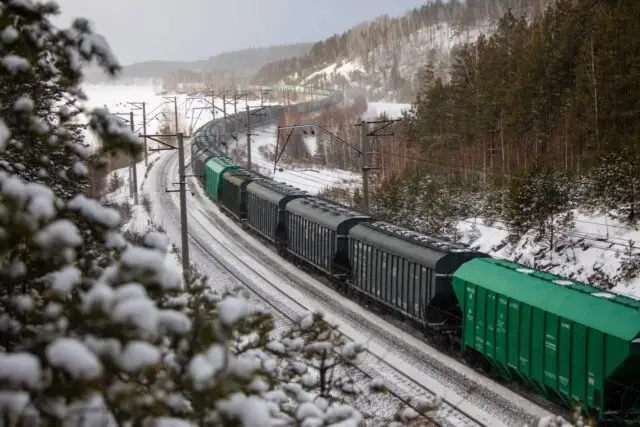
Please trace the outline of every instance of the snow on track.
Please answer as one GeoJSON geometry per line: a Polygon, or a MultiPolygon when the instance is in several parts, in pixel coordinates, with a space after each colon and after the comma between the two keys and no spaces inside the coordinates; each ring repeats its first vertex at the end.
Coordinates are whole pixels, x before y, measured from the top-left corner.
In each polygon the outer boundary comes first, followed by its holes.
{"type": "MultiPolygon", "coordinates": [[[[282,260],[277,254],[246,233],[235,223],[221,214],[216,206],[206,198],[193,179],[189,188],[197,197],[188,196],[189,228],[191,239],[211,248],[209,253],[225,253],[224,260],[244,275],[253,277],[249,280],[267,294],[279,290],[299,302],[298,312],[303,307],[309,310],[319,309],[327,313],[327,319],[341,325],[341,330],[346,335],[360,342],[366,342],[371,356],[361,364],[366,369],[373,369],[376,373],[385,375],[390,388],[400,392],[415,394],[417,385],[424,390],[429,390],[444,397],[445,401],[459,408],[455,416],[451,410],[446,416],[447,424],[456,425],[523,425],[541,416],[550,415],[547,411],[485,378],[461,363],[436,351],[421,341],[343,297],[314,278],[282,260]],[[471,422],[458,412],[466,412],[481,423],[471,422]],[[408,385],[401,378],[410,378],[408,385]]],[[[158,203],[162,205],[161,211],[177,210],[177,196],[164,193],[163,185],[170,183],[177,174],[175,152],[163,158],[152,173],[157,195],[164,194],[154,200],[154,211],[158,203]],[[158,179],[164,169],[172,171],[164,180],[158,179]]],[[[175,242],[179,240],[179,227],[175,216],[162,224],[175,242]]],[[[202,259],[201,253],[199,261],[204,268],[210,259],[202,259]]],[[[211,275],[215,279],[220,273],[215,268],[211,275]]]]}
{"type": "MultiPolygon", "coordinates": [[[[300,316],[307,312],[314,305],[293,287],[282,288],[283,279],[263,265],[255,263],[255,259],[248,251],[230,247],[232,242],[222,234],[199,231],[210,230],[210,220],[206,212],[200,211],[197,203],[189,207],[190,215],[190,231],[198,230],[197,237],[194,242],[219,264],[225,263],[227,269],[242,282],[252,289],[254,293],[278,312],[291,320],[293,315],[300,316]],[[254,285],[260,290],[255,290],[254,285]]],[[[394,392],[403,396],[417,397],[428,393],[428,398],[434,398],[438,393],[425,386],[425,382],[415,381],[370,350],[360,363],[366,368],[355,367],[370,378],[383,376],[394,392]]],[[[464,415],[460,409],[455,409],[445,403],[433,417],[445,426],[481,426],[496,425],[493,419],[479,418],[472,414],[464,415]]],[[[361,337],[359,333],[341,329],[348,338],[361,337]]],[[[177,200],[168,200],[168,203],[176,204],[177,200]]]]}
{"type": "MultiPolygon", "coordinates": [[[[280,305],[280,297],[267,294],[255,286],[247,276],[246,271],[236,268],[218,253],[224,248],[215,245],[215,239],[206,237],[206,232],[195,237],[190,235],[190,243],[191,260],[196,259],[200,260],[198,270],[212,279],[208,284],[216,289],[233,288],[242,283],[252,292],[248,296],[249,301],[252,306],[265,306],[264,302],[273,307],[280,305]]],[[[351,403],[369,418],[380,419],[392,417],[400,403],[396,397],[390,394],[373,393],[360,393],[351,403]]],[[[154,217],[160,219],[168,234],[176,241],[180,241],[180,231],[178,226],[180,213],[176,202],[169,199],[159,186],[155,185],[151,194],[153,201],[154,217]],[[165,201],[167,205],[162,205],[161,198],[165,201]],[[160,212],[157,211],[160,204],[160,212]]],[[[360,370],[348,366],[344,368],[339,367],[335,373],[336,377],[348,377],[357,385],[365,385],[372,376],[360,370]]],[[[275,328],[274,333],[286,332],[292,325],[290,318],[275,310],[270,310],[274,317],[275,328]]],[[[164,179],[154,181],[159,183],[167,182],[171,179],[164,173],[166,169],[161,166],[164,179]]],[[[151,174],[156,179],[158,174],[151,174]]],[[[271,283],[268,287],[272,289],[271,283]]]]}

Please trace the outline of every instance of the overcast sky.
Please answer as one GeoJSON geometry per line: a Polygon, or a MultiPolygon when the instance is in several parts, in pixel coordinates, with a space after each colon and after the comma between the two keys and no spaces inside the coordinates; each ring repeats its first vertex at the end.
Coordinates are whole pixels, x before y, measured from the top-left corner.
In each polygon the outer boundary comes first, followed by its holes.
{"type": "Polygon", "coordinates": [[[74,17],[82,16],[91,20],[98,32],[104,35],[121,63],[125,65],[135,62],[153,59],[180,60],[203,59],[225,51],[276,44],[319,41],[365,20],[369,20],[386,13],[392,16],[402,15],[408,9],[424,4],[425,0],[184,0],[57,0],[63,13],[55,22],[59,25],[68,25],[74,17]]]}

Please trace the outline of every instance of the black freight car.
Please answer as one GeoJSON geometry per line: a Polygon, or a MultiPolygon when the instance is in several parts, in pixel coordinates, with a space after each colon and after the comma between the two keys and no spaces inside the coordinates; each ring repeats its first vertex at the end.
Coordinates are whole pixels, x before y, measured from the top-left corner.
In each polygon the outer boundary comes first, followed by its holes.
{"type": "Polygon", "coordinates": [[[191,159],[195,160],[199,155],[205,151],[209,143],[205,140],[203,135],[197,135],[192,139],[191,150],[191,159]]]}
{"type": "Polygon", "coordinates": [[[461,245],[445,241],[381,221],[356,225],[349,232],[349,255],[352,267],[352,278],[349,282],[350,289],[373,301],[384,309],[399,315],[425,331],[430,328],[434,332],[438,325],[443,326],[453,320],[452,316],[458,317],[457,301],[451,283],[453,272],[466,261],[476,257],[487,257],[482,253],[473,251],[461,245]]]}
{"type": "Polygon", "coordinates": [[[286,221],[286,204],[295,199],[308,196],[308,194],[302,190],[286,184],[273,181],[269,179],[259,179],[252,182],[247,185],[247,225],[252,229],[276,245],[281,252],[285,250],[288,241],[285,219],[286,221]]]}
{"type": "Polygon", "coordinates": [[[203,154],[206,150],[206,143],[200,137],[196,137],[191,145],[191,152],[192,166],[194,174],[200,183],[204,186],[204,161],[203,154]]]}
{"type": "Polygon", "coordinates": [[[314,197],[296,199],[287,204],[287,223],[288,238],[287,251],[294,256],[312,265],[319,270],[339,280],[343,281],[349,278],[351,269],[348,253],[348,233],[351,228],[361,222],[373,221],[373,218],[349,209],[341,205],[322,199],[314,197]]]}
{"type": "Polygon", "coordinates": [[[221,206],[230,214],[237,219],[243,221],[247,218],[247,187],[254,179],[260,179],[260,176],[250,171],[242,169],[239,169],[224,173],[221,191],[221,206]]]}

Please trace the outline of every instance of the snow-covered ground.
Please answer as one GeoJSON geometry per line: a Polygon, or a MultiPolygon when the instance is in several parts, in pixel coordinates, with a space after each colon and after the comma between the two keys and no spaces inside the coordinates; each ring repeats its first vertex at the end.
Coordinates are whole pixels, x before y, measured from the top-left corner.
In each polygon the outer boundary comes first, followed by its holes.
{"type": "MultiPolygon", "coordinates": [[[[291,165],[280,162],[274,169],[274,161],[266,159],[265,152],[275,153],[278,126],[272,125],[253,130],[254,134],[252,138],[252,161],[254,169],[276,180],[299,188],[311,194],[317,194],[327,189],[339,187],[352,189],[361,186],[362,178],[360,174],[350,171],[338,169],[324,168],[316,165],[312,167],[291,165]]],[[[406,111],[410,108],[411,104],[374,102],[369,104],[367,112],[363,115],[363,119],[369,120],[374,119],[381,113],[386,113],[388,117],[393,119],[401,116],[402,111],[406,111]]],[[[315,136],[304,136],[304,139],[307,149],[311,155],[315,154],[317,147],[315,136]]],[[[239,137],[237,143],[232,143],[232,148],[238,147],[241,151],[246,152],[246,138],[239,137]]]]}
{"type": "MultiPolygon", "coordinates": [[[[509,232],[505,224],[499,222],[489,223],[477,218],[468,218],[457,224],[462,242],[494,256],[514,260],[520,263],[576,280],[585,282],[596,273],[602,273],[609,277],[621,277],[623,265],[629,258],[630,253],[637,254],[639,250],[640,230],[632,229],[607,215],[599,214],[587,214],[574,210],[575,225],[571,228],[557,233],[557,240],[569,241],[573,243],[560,253],[548,250],[549,241],[536,239],[536,233],[532,231],[526,234],[515,243],[508,243],[509,232]]],[[[620,279],[620,283],[614,287],[612,291],[640,300],[640,276],[628,280],[620,279]]]]}
{"type": "MultiPolygon", "coordinates": [[[[275,180],[297,187],[312,194],[317,194],[327,189],[337,187],[348,188],[359,186],[361,182],[360,175],[350,171],[335,169],[322,168],[317,166],[309,167],[302,167],[279,162],[274,173],[274,162],[263,155],[265,149],[271,153],[275,152],[277,135],[277,125],[271,125],[253,131],[252,144],[251,148],[253,168],[261,173],[271,177],[275,180]]],[[[306,137],[305,142],[311,154],[315,151],[315,137],[306,137]]],[[[240,151],[246,152],[246,138],[240,138],[237,145],[240,151]]]]}
{"type": "MultiPolygon", "coordinates": [[[[119,188],[112,192],[105,195],[103,199],[106,202],[119,205],[131,205],[131,218],[122,225],[121,231],[139,235],[145,235],[150,231],[157,229],[157,224],[152,221],[150,213],[145,208],[142,202],[142,198],[148,196],[148,189],[149,189],[147,169],[144,162],[139,162],[136,166],[136,170],[138,178],[138,185],[139,205],[133,205],[133,201],[130,196],[130,180],[129,168],[122,168],[111,172],[107,178],[107,183],[115,176],[119,178],[123,184],[119,188]]],[[[169,252],[168,259],[170,267],[178,271],[182,271],[182,267],[177,255],[173,252],[169,252]]],[[[159,160],[162,155],[167,153],[159,152],[150,155],[149,160],[149,168],[159,160]]]]}
{"type": "Polygon", "coordinates": [[[356,60],[349,61],[333,63],[326,67],[311,74],[302,80],[302,84],[307,83],[315,78],[325,75],[339,75],[345,78],[350,78],[353,72],[359,72],[363,73],[365,70],[360,60],[356,60]]]}
{"type": "Polygon", "coordinates": [[[409,111],[411,104],[405,103],[397,103],[375,102],[369,102],[367,111],[362,118],[368,120],[376,119],[380,114],[385,113],[389,119],[394,119],[402,117],[402,112],[409,111]]]}

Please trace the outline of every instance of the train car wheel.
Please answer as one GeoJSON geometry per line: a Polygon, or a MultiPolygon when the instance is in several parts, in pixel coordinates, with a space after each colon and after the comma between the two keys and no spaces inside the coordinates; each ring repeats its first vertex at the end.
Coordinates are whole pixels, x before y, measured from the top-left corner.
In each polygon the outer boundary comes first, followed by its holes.
{"type": "Polygon", "coordinates": [[[445,333],[441,333],[438,340],[440,348],[444,351],[444,352],[449,353],[452,347],[452,340],[451,340],[449,335],[445,333]]]}
{"type": "Polygon", "coordinates": [[[478,355],[474,350],[470,349],[467,347],[465,347],[463,353],[463,357],[465,361],[469,366],[473,368],[477,368],[479,365],[479,359],[478,355]]]}
{"type": "Polygon", "coordinates": [[[480,356],[480,368],[486,373],[490,376],[492,376],[493,368],[489,361],[484,357],[480,356]]]}

